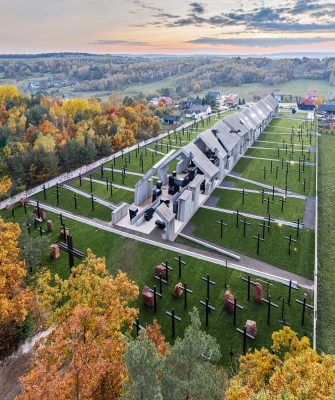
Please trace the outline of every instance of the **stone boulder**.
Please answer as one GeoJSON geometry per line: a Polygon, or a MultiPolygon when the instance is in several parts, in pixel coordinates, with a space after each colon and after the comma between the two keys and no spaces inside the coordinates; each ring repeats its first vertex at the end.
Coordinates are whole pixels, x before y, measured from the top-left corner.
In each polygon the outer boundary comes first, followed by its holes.
{"type": "Polygon", "coordinates": [[[148,286],[144,286],[144,287],[142,291],[142,295],[144,303],[144,304],[150,307],[154,307],[154,294],[150,291],[148,286]]]}
{"type": "Polygon", "coordinates": [[[228,300],[234,302],[234,298],[233,294],[229,291],[226,291],[224,297],[224,309],[229,312],[234,312],[234,305],[229,302],[228,300]]]}
{"type": "Polygon", "coordinates": [[[47,228],[48,232],[52,232],[54,230],[54,226],[52,221],[50,220],[48,220],[47,223],[47,228]]]}
{"type": "Polygon", "coordinates": [[[183,284],[180,282],[176,284],[173,290],[173,296],[178,297],[178,298],[183,296],[183,284]]]}
{"type": "Polygon", "coordinates": [[[257,333],[256,322],[256,321],[251,320],[247,320],[245,326],[246,328],[246,332],[252,336],[255,337],[257,333]]]}
{"type": "Polygon", "coordinates": [[[50,257],[55,260],[59,258],[60,254],[60,250],[58,244],[52,244],[50,247],[50,257]]]}
{"type": "Polygon", "coordinates": [[[162,279],[166,280],[167,275],[166,266],[165,266],[162,264],[155,266],[155,276],[162,277],[162,279]]]}
{"type": "Polygon", "coordinates": [[[262,304],[263,291],[262,286],[261,284],[257,282],[254,286],[253,293],[254,302],[257,304],[262,304]]]}
{"type": "Polygon", "coordinates": [[[60,237],[65,240],[66,240],[67,236],[71,233],[70,232],[68,228],[65,228],[65,231],[62,227],[60,230],[60,237]]]}

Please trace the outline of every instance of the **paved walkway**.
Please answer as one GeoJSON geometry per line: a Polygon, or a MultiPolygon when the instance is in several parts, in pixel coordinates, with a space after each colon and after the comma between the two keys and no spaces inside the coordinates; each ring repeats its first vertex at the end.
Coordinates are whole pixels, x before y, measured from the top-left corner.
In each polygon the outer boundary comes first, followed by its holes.
{"type": "MultiPolygon", "coordinates": [[[[127,174],[136,176],[143,177],[144,175],[145,174],[129,171],[127,169],[127,174]]],[[[116,172],[122,173],[123,171],[119,169],[113,168],[113,171],[116,172]]],[[[104,167],[104,170],[108,171],[112,171],[112,168],[108,167],[104,167]]]]}
{"type": "MultiPolygon", "coordinates": [[[[236,211],[228,209],[209,206],[205,204],[204,205],[200,207],[202,208],[231,215],[236,215],[236,211]]],[[[242,216],[253,219],[264,221],[268,221],[268,217],[250,213],[239,211],[239,215],[242,216]]],[[[295,228],[297,227],[297,223],[289,221],[279,219],[275,218],[271,218],[271,222],[295,228]]],[[[299,223],[301,224],[299,225],[303,227],[303,223],[299,223]]]]}
{"type": "MultiPolygon", "coordinates": [[[[268,189],[272,190],[272,186],[256,181],[241,177],[238,173],[236,174],[233,172],[230,173],[226,175],[229,177],[232,177],[236,179],[256,185],[268,189]]],[[[277,188],[279,187],[274,187],[275,191],[276,192],[281,193],[285,193],[285,189],[277,188]]],[[[288,190],[287,193],[288,194],[299,196],[299,194],[288,190]]],[[[303,199],[305,196],[301,195],[303,199]]]]}
{"type": "MultiPolygon", "coordinates": [[[[267,158],[252,156],[245,155],[241,157],[243,158],[254,159],[268,161],[279,162],[282,160],[270,158],[267,158]]],[[[317,164],[315,163],[305,162],[305,165],[310,166],[314,166],[317,164]]],[[[293,164],[299,164],[299,161],[291,160],[290,163],[293,164]]]]}
{"type": "MultiPolygon", "coordinates": [[[[275,191],[275,196],[283,197],[294,198],[304,200],[306,200],[307,196],[300,195],[296,194],[287,194],[285,197],[285,193],[276,193],[275,191]]],[[[216,188],[219,189],[226,190],[237,191],[241,192],[242,189],[229,186],[222,186],[220,185],[216,188]]],[[[262,193],[262,190],[255,190],[249,189],[245,189],[243,190],[247,193],[253,193],[257,194],[262,193]]],[[[264,191],[264,194],[268,195],[272,195],[272,191],[264,191]]],[[[225,182],[228,183],[235,183],[233,182],[225,182]]],[[[224,183],[225,181],[221,182],[224,183]]]]}
{"type": "MultiPolygon", "coordinates": [[[[65,184],[63,184],[63,188],[64,188],[71,191],[84,197],[87,198],[91,199],[91,194],[88,193],[84,191],[69,185],[65,184]]],[[[112,209],[116,209],[116,206],[112,203],[94,195],[93,196],[95,202],[112,209]]]]}
{"type": "MultiPolygon", "coordinates": [[[[116,185],[113,181],[112,185],[113,187],[121,189],[132,192],[135,192],[135,190],[136,189],[121,185],[117,184],[116,185]]],[[[104,185],[106,186],[106,181],[99,180],[94,178],[92,178],[92,182],[104,185]]],[[[85,180],[87,181],[90,181],[90,179],[86,177],[81,178],[85,180]]]]}
{"type": "Polygon", "coordinates": [[[148,150],[152,152],[157,154],[157,153],[165,156],[167,154],[160,151],[153,149],[149,147],[147,147],[147,151],[148,150]]]}
{"type": "Polygon", "coordinates": [[[314,230],[315,228],[316,219],[315,210],[316,198],[314,197],[309,196],[308,195],[306,203],[305,201],[304,218],[304,224],[305,228],[312,229],[314,230]]]}
{"type": "MultiPolygon", "coordinates": [[[[40,206],[47,211],[53,212],[64,216],[74,220],[130,239],[139,241],[153,246],[162,248],[199,259],[217,265],[226,266],[226,258],[222,255],[216,255],[206,250],[196,249],[191,246],[172,242],[168,242],[162,239],[152,239],[147,235],[139,233],[135,234],[131,229],[121,228],[106,222],[95,219],[94,220],[75,214],[63,209],[45,204],[40,201],[40,206]]],[[[297,282],[298,285],[308,289],[313,290],[313,282],[308,279],[274,266],[262,262],[246,256],[237,254],[241,257],[239,264],[228,262],[228,267],[242,272],[255,275],[278,282],[286,284],[291,280],[297,282]]],[[[36,201],[28,199],[28,203],[32,205],[36,206],[36,201]]]]}
{"type": "MultiPolygon", "coordinates": [[[[282,145],[283,143],[281,142],[273,141],[259,140],[259,139],[254,142],[267,143],[278,144],[282,145]]],[[[293,143],[293,147],[294,146],[297,146],[310,147],[310,145],[307,145],[303,144],[305,145],[297,144],[293,143]]],[[[288,142],[288,146],[292,146],[292,144],[289,144],[288,142]]],[[[275,148],[270,148],[273,149],[275,148]]]]}
{"type": "MultiPolygon", "coordinates": [[[[271,150],[278,151],[278,148],[269,147],[255,146],[251,146],[250,149],[267,150],[271,150]]],[[[297,152],[302,153],[301,149],[296,149],[298,150],[293,150],[293,152],[297,152]]],[[[279,148],[280,151],[286,151],[286,148],[279,148]]],[[[290,148],[287,149],[288,153],[292,153],[292,149],[288,149],[290,148]]],[[[288,146],[291,147],[291,145],[288,146]]]]}

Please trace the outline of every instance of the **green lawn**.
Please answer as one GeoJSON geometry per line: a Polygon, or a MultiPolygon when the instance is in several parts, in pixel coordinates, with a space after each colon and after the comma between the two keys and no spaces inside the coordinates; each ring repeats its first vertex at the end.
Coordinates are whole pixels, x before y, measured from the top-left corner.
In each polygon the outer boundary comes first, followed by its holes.
{"type": "Polygon", "coordinates": [[[202,238],[211,242],[242,253],[247,255],[309,278],[312,278],[313,274],[314,244],[314,231],[306,229],[300,229],[298,241],[292,245],[292,254],[288,256],[288,241],[283,237],[292,234],[292,238],[296,239],[296,229],[289,227],[271,223],[271,229],[269,234],[265,233],[265,241],[260,244],[260,254],[257,254],[257,240],[252,237],[263,231],[259,225],[262,221],[250,219],[246,219],[251,225],[247,227],[246,236],[243,236],[243,227],[240,222],[239,228],[236,228],[236,216],[201,208],[193,217],[190,222],[195,228],[193,234],[198,237],[202,238]],[[220,225],[216,222],[222,219],[228,226],[224,228],[223,238],[220,237],[220,225]]]}
{"type": "MultiPolygon", "coordinates": [[[[274,149],[258,149],[252,148],[247,151],[245,155],[256,157],[274,159],[278,159],[284,158],[284,160],[290,160],[299,161],[300,158],[303,162],[303,159],[304,154],[306,162],[315,162],[315,153],[308,153],[308,149],[304,147],[302,152],[301,148],[298,152],[293,146],[293,154],[291,146],[288,146],[287,153],[286,148],[280,148],[278,153],[278,148],[274,149]]],[[[268,146],[263,146],[266,147],[268,146]]]]}
{"type": "MultiPolygon", "coordinates": [[[[241,158],[234,169],[234,172],[240,173],[242,177],[259,182],[284,189],[286,186],[286,165],[284,161],[283,170],[281,162],[279,164],[279,170],[277,180],[276,177],[276,168],[274,162],[271,174],[271,162],[264,160],[241,158]],[[267,169],[264,180],[264,167],[267,169]]],[[[315,191],[315,166],[306,164],[304,173],[301,174],[301,181],[299,182],[298,164],[289,164],[289,174],[287,180],[287,184],[288,190],[302,194],[304,194],[303,188],[304,190],[303,180],[306,179],[306,190],[305,194],[314,195],[315,191]]]]}
{"type": "MultiPolygon", "coordinates": [[[[119,270],[125,271],[131,279],[138,283],[141,292],[144,285],[160,287],[158,283],[154,278],[154,267],[163,261],[168,260],[169,264],[173,266],[168,285],[163,287],[163,298],[158,300],[158,309],[155,315],[152,309],[143,306],[141,295],[134,305],[140,308],[140,323],[144,325],[155,317],[161,325],[167,340],[171,341],[171,322],[165,312],[173,308],[182,320],[176,323],[176,334],[181,337],[185,328],[190,322],[188,312],[194,306],[198,307],[203,324],[203,328],[216,337],[221,347],[223,364],[230,365],[230,350],[232,346],[235,361],[242,351],[242,336],[236,332],[233,322],[233,315],[223,310],[225,271],[223,267],[208,263],[191,257],[181,256],[187,262],[183,268],[182,279],[178,278],[177,262],[173,260],[178,254],[151,246],[87,226],[76,221],[67,219],[66,224],[73,236],[74,246],[85,252],[87,248],[91,248],[98,256],[104,256],[109,269],[113,275],[119,270]],[[204,308],[199,302],[206,299],[206,285],[200,277],[208,275],[217,283],[210,289],[210,303],[217,309],[209,316],[209,328],[204,328],[205,317],[204,308]],[[172,290],[175,284],[181,280],[194,292],[188,296],[188,310],[183,310],[184,303],[183,298],[177,299],[172,296],[172,290]]],[[[255,341],[247,343],[249,348],[255,347],[270,346],[272,331],[281,329],[281,300],[279,296],[288,297],[288,288],[278,283],[274,283],[269,288],[273,302],[279,305],[278,309],[271,309],[271,324],[267,325],[267,305],[255,305],[252,300],[248,304],[247,297],[247,284],[241,280],[241,273],[227,269],[227,285],[244,309],[237,312],[237,327],[242,328],[247,319],[254,319],[257,323],[257,336],[255,341]]],[[[301,307],[295,302],[295,298],[302,299],[304,290],[292,291],[292,299],[291,306],[285,306],[285,313],[284,317],[300,335],[312,332],[312,314],[307,310],[304,332],[301,326],[301,307]]],[[[67,253],[61,252],[61,256],[56,262],[46,258],[43,264],[49,267],[53,273],[57,273],[65,279],[69,273],[67,253]]],[[[57,243],[59,239],[59,229],[48,235],[51,243],[57,243]]],[[[17,222],[23,220],[23,209],[19,207],[16,211],[17,222]]],[[[58,216],[48,212],[48,217],[58,226],[58,216]]],[[[11,215],[10,210],[2,210],[0,214],[5,220],[11,215]]],[[[261,282],[264,288],[263,297],[267,296],[267,282],[261,282]]],[[[313,301],[308,293],[308,302],[313,301]]],[[[33,230],[32,234],[37,236],[38,232],[33,230]]],[[[251,277],[254,282],[257,277],[251,277]]]]}
{"type": "MultiPolygon", "coordinates": [[[[261,147],[272,148],[276,150],[277,150],[278,146],[279,148],[284,150],[285,152],[286,146],[286,142],[288,146],[288,151],[290,151],[291,147],[290,141],[287,141],[287,137],[286,139],[281,136],[282,141],[281,139],[277,140],[272,139],[267,142],[260,141],[264,139],[260,138],[254,142],[252,146],[255,147],[261,147]],[[283,142],[284,139],[284,144],[283,142]]],[[[301,150],[302,147],[300,143],[295,145],[294,145],[293,149],[302,151],[301,150]]],[[[310,148],[304,146],[304,151],[308,152],[308,148],[310,148]]],[[[309,143],[306,143],[308,147],[309,143]]]]}
{"type": "Polygon", "coordinates": [[[44,200],[44,196],[43,192],[34,195],[32,198],[36,200],[40,200],[42,204],[43,203],[62,208],[83,216],[91,218],[97,218],[106,221],[111,221],[111,209],[95,202],[93,211],[92,208],[91,199],[82,196],[76,193],[77,199],[77,209],[75,209],[74,198],[74,194],[72,191],[62,188],[59,189],[60,197],[59,202],[59,206],[57,206],[56,193],[55,195],[56,187],[52,187],[46,190],[46,200],[44,200]]]}
{"type": "MultiPolygon", "coordinates": [[[[109,182],[111,181],[116,184],[126,186],[132,188],[134,188],[136,184],[141,178],[140,176],[129,174],[127,174],[127,169],[123,181],[122,178],[122,174],[123,173],[114,171],[104,170],[102,175],[100,170],[92,173],[92,178],[99,180],[105,181],[107,177],[109,182]]],[[[89,178],[89,174],[85,176],[89,178]]]]}
{"type": "MultiPolygon", "coordinates": [[[[259,215],[268,215],[267,210],[267,197],[272,202],[272,195],[265,195],[263,205],[262,202],[262,194],[245,193],[244,198],[244,204],[242,204],[243,196],[240,192],[228,190],[217,189],[213,192],[212,196],[220,199],[215,207],[243,211],[259,215]]],[[[304,215],[304,201],[299,199],[287,198],[284,204],[283,212],[281,212],[282,203],[280,200],[282,196],[274,196],[273,203],[269,203],[269,211],[272,217],[278,218],[284,220],[296,221],[299,218],[302,222],[304,215]]]]}
{"type": "Polygon", "coordinates": [[[335,271],[334,267],[335,263],[335,253],[334,249],[335,237],[335,227],[334,229],[335,213],[334,203],[335,195],[335,135],[322,134],[319,139],[319,199],[318,210],[319,214],[318,229],[318,310],[317,337],[317,344],[318,350],[331,354],[335,354],[335,343],[334,339],[335,333],[335,298],[334,293],[335,271]]]}
{"type": "MultiPolygon", "coordinates": [[[[93,183],[92,186],[94,196],[107,200],[114,204],[117,204],[121,202],[126,202],[130,204],[134,203],[134,192],[129,191],[113,187],[111,193],[110,184],[108,190],[106,184],[93,183]]],[[[82,179],[82,184],[81,188],[79,180],[75,181],[71,182],[71,185],[80,189],[90,194],[91,192],[90,182],[82,179]]]]}

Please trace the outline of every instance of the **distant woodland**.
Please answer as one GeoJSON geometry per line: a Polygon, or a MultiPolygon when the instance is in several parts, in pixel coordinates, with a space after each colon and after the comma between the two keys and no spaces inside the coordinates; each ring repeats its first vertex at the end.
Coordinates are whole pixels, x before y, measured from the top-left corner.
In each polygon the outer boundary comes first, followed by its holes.
{"type": "Polygon", "coordinates": [[[289,58],[285,59],[226,57],[203,56],[191,57],[151,57],[73,54],[63,53],[65,54],[53,54],[29,56],[0,56],[0,75],[2,79],[15,80],[32,79],[36,76],[46,76],[50,75],[64,81],[59,84],[71,85],[74,91],[108,91],[121,90],[126,86],[156,82],[172,77],[177,78],[176,83],[170,90],[169,94],[183,97],[192,92],[203,91],[213,87],[223,85],[238,86],[245,83],[260,83],[270,86],[286,83],[293,79],[321,79],[328,80],[331,85],[335,85],[335,58],[289,58]]]}

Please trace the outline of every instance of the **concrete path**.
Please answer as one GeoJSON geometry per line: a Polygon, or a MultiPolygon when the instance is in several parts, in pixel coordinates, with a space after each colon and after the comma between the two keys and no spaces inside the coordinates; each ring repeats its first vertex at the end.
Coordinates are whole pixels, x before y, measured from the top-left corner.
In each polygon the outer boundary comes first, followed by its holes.
{"type": "MultiPolygon", "coordinates": [[[[277,148],[269,147],[255,146],[251,146],[250,149],[265,150],[269,150],[278,151],[278,149],[277,148]]],[[[301,149],[296,149],[298,150],[293,150],[293,152],[297,152],[301,153],[301,149]]],[[[285,148],[279,148],[280,151],[284,151],[287,149],[285,148]]],[[[292,149],[288,149],[288,153],[292,153],[292,149]]],[[[291,147],[291,145],[288,146],[291,147]]]]}
{"type": "MultiPolygon", "coordinates": [[[[40,206],[47,211],[53,212],[64,216],[75,221],[81,222],[96,228],[116,234],[130,239],[135,240],[151,245],[199,259],[203,260],[212,264],[219,265],[225,267],[227,258],[222,255],[216,255],[206,250],[199,249],[186,245],[172,242],[168,242],[164,240],[153,240],[147,235],[139,233],[134,234],[134,231],[124,228],[117,227],[106,222],[95,219],[94,220],[75,214],[63,209],[45,204],[40,201],[40,206]]],[[[295,281],[298,285],[307,289],[313,290],[313,282],[308,279],[254,259],[243,255],[238,255],[242,258],[239,263],[228,262],[228,267],[242,272],[248,274],[252,274],[281,283],[288,284],[289,280],[295,281]]],[[[36,201],[28,199],[28,204],[36,206],[36,201]]]]}
{"type": "MultiPolygon", "coordinates": [[[[91,194],[88,193],[84,191],[69,185],[65,184],[64,183],[62,187],[73,192],[74,193],[78,194],[86,198],[92,199],[91,198],[91,194]]],[[[116,209],[116,206],[112,203],[103,199],[100,198],[93,194],[93,195],[95,202],[107,207],[111,209],[116,209]]]]}
{"type": "MultiPolygon", "coordinates": [[[[136,176],[143,177],[144,175],[145,174],[129,171],[127,169],[127,174],[136,176]]],[[[113,171],[116,172],[122,173],[123,171],[119,169],[113,168],[113,171]]],[[[104,170],[112,172],[112,168],[108,167],[104,167],[104,170]]]]}
{"type": "MultiPolygon", "coordinates": [[[[258,160],[271,161],[275,162],[279,162],[282,160],[270,158],[266,158],[253,156],[243,155],[242,158],[254,159],[258,160]]],[[[310,166],[314,166],[317,164],[315,163],[305,162],[305,165],[310,166]]],[[[291,160],[290,163],[293,164],[299,164],[299,161],[291,160]]]]}
{"type": "MultiPolygon", "coordinates": [[[[285,193],[276,193],[275,191],[275,196],[283,197],[294,198],[304,200],[306,200],[307,196],[300,195],[294,194],[287,194],[285,197],[285,193]]],[[[237,191],[241,192],[242,189],[229,186],[222,186],[220,185],[216,188],[219,189],[226,190],[237,191]]],[[[258,194],[263,192],[260,190],[245,189],[243,190],[247,193],[253,193],[258,194]]],[[[265,196],[266,195],[271,195],[272,197],[272,191],[264,191],[265,196]]],[[[225,182],[228,183],[235,183],[233,182],[225,182]]],[[[222,183],[223,184],[225,181],[222,182],[222,183]]]]}
{"type": "Polygon", "coordinates": [[[148,150],[154,153],[160,154],[165,156],[167,154],[160,151],[156,150],[149,147],[147,147],[147,151],[148,150]]]}
{"type": "MultiPolygon", "coordinates": [[[[256,185],[268,189],[272,190],[272,186],[256,181],[241,177],[238,173],[230,172],[232,173],[227,174],[228,177],[232,177],[236,179],[256,185]]],[[[285,193],[285,189],[277,188],[279,187],[273,187],[275,188],[275,192],[281,193],[285,193]]],[[[299,196],[299,194],[288,190],[287,193],[288,194],[299,196]]],[[[304,197],[306,197],[301,195],[303,199],[304,197]]]]}
{"type": "MultiPolygon", "coordinates": [[[[236,211],[234,210],[228,209],[209,206],[205,204],[204,205],[200,207],[202,208],[231,215],[236,215],[236,211]]],[[[262,221],[268,221],[268,218],[265,216],[239,211],[239,215],[245,217],[262,221]]],[[[275,218],[271,218],[271,222],[295,228],[297,227],[297,223],[289,221],[279,219],[275,218]]],[[[302,223],[299,225],[303,227],[303,224],[302,223]]]]}
{"type": "MultiPolygon", "coordinates": [[[[254,142],[267,143],[278,144],[282,145],[282,142],[272,141],[261,140],[257,140],[254,142]]],[[[293,146],[297,146],[310,147],[310,145],[306,145],[296,144],[294,142],[293,146]]],[[[292,145],[288,143],[288,146],[290,146],[292,145]]],[[[273,149],[272,147],[271,149],[273,149]]]]}
{"type": "Polygon", "coordinates": [[[315,210],[316,198],[314,197],[309,196],[308,195],[306,203],[305,201],[304,218],[304,222],[305,228],[311,229],[315,230],[315,225],[316,219],[315,210]]]}
{"type": "MultiPolygon", "coordinates": [[[[113,187],[121,189],[132,192],[135,192],[135,190],[136,189],[125,186],[117,184],[116,185],[113,181],[112,185],[113,187]]],[[[106,181],[99,180],[94,178],[92,178],[92,182],[104,185],[106,186],[106,181]]],[[[86,177],[84,177],[81,179],[88,181],[90,181],[90,179],[86,177]]]]}

